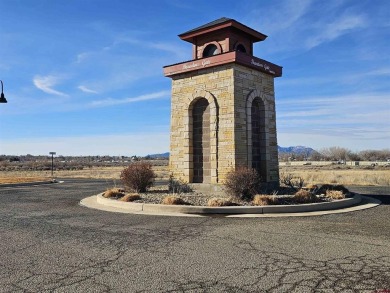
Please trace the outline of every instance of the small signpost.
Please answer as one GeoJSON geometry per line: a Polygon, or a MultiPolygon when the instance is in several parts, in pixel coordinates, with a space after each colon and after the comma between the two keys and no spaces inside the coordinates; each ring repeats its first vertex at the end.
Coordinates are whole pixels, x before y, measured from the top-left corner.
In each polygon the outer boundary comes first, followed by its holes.
{"type": "Polygon", "coordinates": [[[52,158],[51,171],[51,175],[53,179],[54,164],[54,160],[53,156],[56,155],[56,152],[51,152],[48,154],[50,154],[52,158]]]}

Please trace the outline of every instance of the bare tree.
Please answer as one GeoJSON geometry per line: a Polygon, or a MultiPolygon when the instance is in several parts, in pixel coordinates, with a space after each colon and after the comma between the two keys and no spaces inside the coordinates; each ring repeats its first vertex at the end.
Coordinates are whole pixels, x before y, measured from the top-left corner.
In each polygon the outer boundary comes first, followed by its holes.
{"type": "Polygon", "coordinates": [[[320,152],[327,160],[342,161],[346,161],[351,153],[352,152],[348,149],[340,147],[335,146],[331,147],[320,150],[320,152]]]}
{"type": "Polygon", "coordinates": [[[361,160],[372,161],[377,161],[377,160],[381,161],[385,161],[389,159],[390,159],[390,149],[384,149],[382,150],[364,150],[360,152],[359,151],[359,156],[363,159],[361,160]]]}

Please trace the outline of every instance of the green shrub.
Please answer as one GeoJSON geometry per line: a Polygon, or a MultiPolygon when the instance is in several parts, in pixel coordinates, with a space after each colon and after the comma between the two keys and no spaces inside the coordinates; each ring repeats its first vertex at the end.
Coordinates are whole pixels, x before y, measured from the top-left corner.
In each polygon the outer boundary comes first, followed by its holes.
{"type": "Polygon", "coordinates": [[[260,190],[261,184],[261,179],[258,173],[255,169],[244,167],[239,167],[236,169],[231,171],[227,173],[226,179],[224,183],[227,192],[232,196],[236,197],[240,199],[249,201],[252,200],[254,195],[260,190]]]}
{"type": "Polygon", "coordinates": [[[154,172],[150,163],[139,161],[140,162],[135,162],[131,164],[127,167],[121,172],[120,178],[124,186],[131,191],[134,191],[138,193],[142,193],[147,191],[147,189],[153,186],[154,180],[156,176],[154,172]]]}

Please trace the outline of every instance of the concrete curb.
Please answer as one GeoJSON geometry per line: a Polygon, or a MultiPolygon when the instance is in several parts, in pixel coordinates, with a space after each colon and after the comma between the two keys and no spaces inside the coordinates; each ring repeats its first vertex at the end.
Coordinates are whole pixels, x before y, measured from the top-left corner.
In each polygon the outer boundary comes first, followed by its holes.
{"type": "Polygon", "coordinates": [[[0,188],[5,187],[16,187],[27,186],[40,185],[49,184],[58,183],[58,181],[54,180],[56,181],[40,181],[32,182],[20,183],[16,183],[0,184],[0,188]]]}
{"type": "Polygon", "coordinates": [[[96,200],[98,204],[137,213],[141,212],[152,213],[169,213],[192,214],[252,214],[295,213],[311,212],[331,210],[346,208],[360,203],[362,199],[361,195],[355,194],[352,198],[348,198],[331,202],[325,202],[308,204],[292,205],[249,206],[219,207],[189,206],[155,204],[135,203],[125,202],[104,198],[101,193],[96,196],[96,200]]]}

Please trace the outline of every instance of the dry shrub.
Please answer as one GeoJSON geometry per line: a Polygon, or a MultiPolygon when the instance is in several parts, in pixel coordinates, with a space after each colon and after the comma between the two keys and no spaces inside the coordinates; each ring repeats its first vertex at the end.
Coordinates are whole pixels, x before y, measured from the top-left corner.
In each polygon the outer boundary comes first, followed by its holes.
{"type": "Polygon", "coordinates": [[[338,190],[327,190],[326,193],[326,197],[328,197],[335,200],[342,199],[346,198],[345,197],[345,196],[342,191],[338,190]]]}
{"type": "Polygon", "coordinates": [[[227,199],[217,198],[211,198],[210,200],[209,198],[207,205],[211,207],[215,207],[230,206],[235,206],[236,204],[231,201],[227,199]]]}
{"type": "Polygon", "coordinates": [[[258,173],[255,169],[244,167],[238,167],[238,168],[227,173],[226,179],[224,183],[227,191],[230,195],[243,200],[252,200],[254,196],[261,187],[261,179],[258,173]]]}
{"type": "Polygon", "coordinates": [[[285,186],[289,187],[294,190],[299,190],[303,187],[304,183],[304,182],[303,178],[299,177],[295,177],[291,174],[287,174],[281,173],[280,176],[280,183],[285,186]]]}
{"type": "Polygon", "coordinates": [[[305,189],[312,190],[314,190],[318,188],[318,185],[314,184],[307,184],[305,187],[305,189]]]}
{"type": "Polygon", "coordinates": [[[265,195],[257,194],[259,195],[255,195],[253,201],[252,200],[253,205],[259,206],[268,205],[277,205],[279,202],[278,198],[276,196],[270,195],[265,195]]]}
{"type": "Polygon", "coordinates": [[[135,162],[131,164],[126,168],[122,171],[120,177],[124,186],[128,189],[135,192],[140,193],[146,192],[148,188],[152,186],[154,182],[155,174],[150,163],[139,161],[140,162],[135,162]]]}
{"type": "Polygon", "coordinates": [[[126,192],[122,189],[118,188],[112,188],[103,193],[103,197],[108,198],[116,198],[123,197],[125,193],[126,192]]]}
{"type": "Polygon", "coordinates": [[[189,204],[182,199],[182,198],[175,196],[167,196],[162,200],[162,204],[169,205],[186,205],[189,204]]]}
{"type": "Polygon", "coordinates": [[[130,202],[141,199],[140,195],[135,193],[130,193],[125,195],[119,200],[126,202],[130,202]]]}
{"type": "Polygon", "coordinates": [[[337,191],[341,191],[344,194],[348,194],[349,192],[349,190],[342,185],[335,185],[329,184],[325,184],[321,186],[318,191],[318,194],[327,194],[325,193],[329,190],[337,191]]]}
{"type": "Polygon", "coordinates": [[[313,203],[318,201],[317,197],[315,195],[308,191],[303,189],[301,189],[295,193],[293,197],[293,200],[298,203],[313,203]]]}
{"type": "Polygon", "coordinates": [[[178,180],[173,177],[173,175],[170,175],[168,183],[168,186],[169,192],[175,193],[177,194],[193,192],[190,186],[185,182],[181,180],[178,180]]]}

